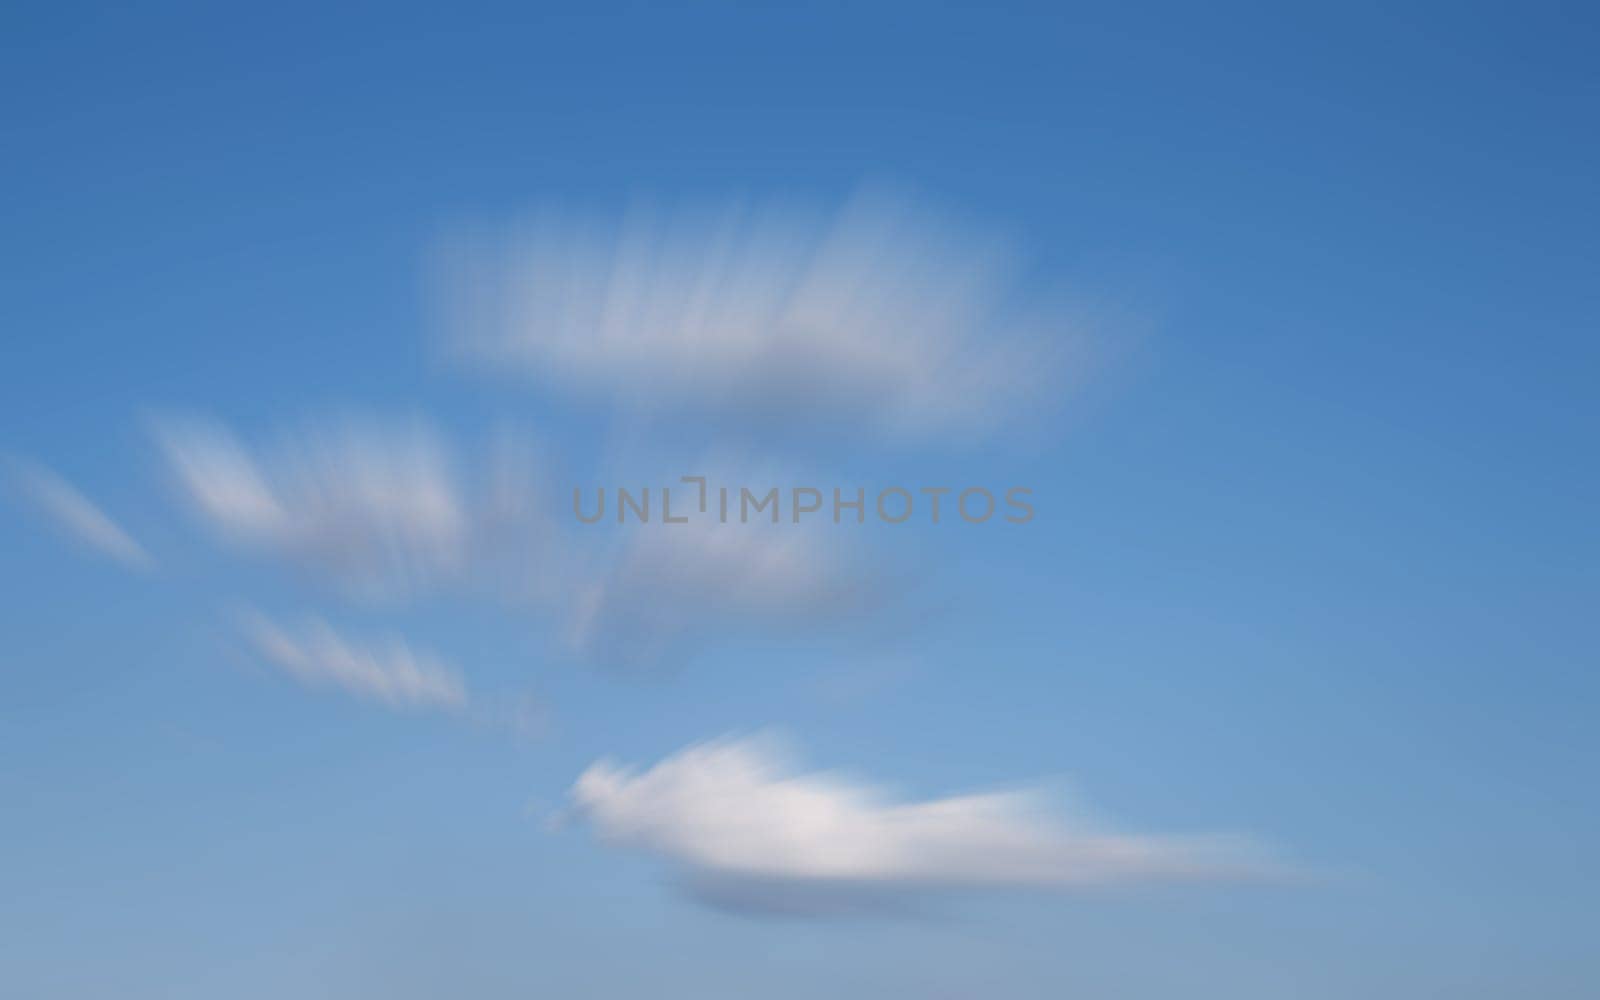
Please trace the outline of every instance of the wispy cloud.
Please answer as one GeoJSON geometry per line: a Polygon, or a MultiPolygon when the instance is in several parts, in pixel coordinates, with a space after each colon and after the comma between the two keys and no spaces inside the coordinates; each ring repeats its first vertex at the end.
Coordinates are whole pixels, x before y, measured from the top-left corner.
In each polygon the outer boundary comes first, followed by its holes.
{"type": "Polygon", "coordinates": [[[297,627],[284,627],[255,612],[244,617],[244,633],[260,656],[310,688],[335,688],[358,698],[398,709],[435,709],[458,712],[468,707],[469,695],[461,673],[427,652],[416,650],[397,637],[378,642],[361,642],[346,638],[322,621],[314,618],[297,627]]]}
{"type": "MultiPolygon", "coordinates": [[[[882,575],[818,531],[787,525],[722,523],[705,514],[688,524],[580,525],[555,519],[538,450],[504,433],[491,443],[484,466],[465,476],[455,448],[427,425],[325,424],[279,438],[275,448],[252,448],[215,421],[166,419],[157,423],[157,438],[185,501],[225,545],[289,561],[346,596],[387,600],[447,589],[552,623],[579,656],[620,673],[671,668],[708,642],[749,633],[788,635],[861,617],[883,603],[882,575]]],[[[691,506],[694,491],[686,486],[678,501],[691,506]]]]}
{"type": "Polygon", "coordinates": [[[22,494],[77,542],[128,567],[143,570],[152,567],[153,561],[144,548],[97,506],[60,476],[45,468],[28,462],[19,461],[14,464],[14,478],[22,494]]]}
{"type": "Polygon", "coordinates": [[[460,573],[468,559],[469,517],[447,447],[436,433],[420,422],[397,426],[350,422],[314,427],[283,439],[273,452],[252,451],[220,423],[192,419],[167,419],[157,423],[157,438],[181,489],[195,511],[228,543],[283,555],[331,580],[342,589],[358,596],[383,598],[409,595],[460,573]]]}
{"type": "Polygon", "coordinates": [[[881,581],[816,534],[795,528],[698,520],[679,525],[642,527],[629,533],[611,558],[579,592],[572,615],[572,635],[580,650],[604,665],[629,669],[646,668],[682,659],[692,648],[711,640],[753,631],[768,635],[788,635],[838,624],[873,611],[883,600],[881,581]]]}
{"type": "Polygon", "coordinates": [[[740,909],[817,915],[866,911],[902,905],[922,892],[1012,888],[1056,889],[1132,882],[1229,880],[1261,877],[1273,870],[1260,848],[1242,838],[1155,836],[1120,832],[1052,812],[1039,791],[1001,791],[919,801],[899,801],[875,785],[838,774],[801,771],[770,738],[742,738],[694,745],[642,771],[600,761],[584,771],[571,792],[576,810],[607,843],[660,856],[676,866],[688,890],[707,903],[740,909]]]}
{"type": "Polygon", "coordinates": [[[644,206],[614,220],[547,211],[519,225],[457,232],[440,255],[441,310],[455,355],[500,371],[517,369],[555,386],[634,406],[738,413],[787,427],[837,423],[888,434],[981,433],[1047,395],[1085,340],[1059,309],[1041,305],[1018,277],[1008,241],[903,198],[880,193],[861,194],[836,210],[809,210],[777,203],[735,203],[696,212],[644,206]]]}

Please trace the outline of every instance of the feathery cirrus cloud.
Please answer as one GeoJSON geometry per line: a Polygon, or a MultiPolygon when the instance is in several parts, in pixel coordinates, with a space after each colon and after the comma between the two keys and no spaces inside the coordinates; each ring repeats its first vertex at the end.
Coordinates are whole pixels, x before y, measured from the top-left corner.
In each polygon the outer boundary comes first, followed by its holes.
{"type": "Polygon", "coordinates": [[[791,635],[802,628],[836,625],[875,609],[884,600],[882,581],[821,533],[785,525],[721,523],[703,514],[684,525],[559,525],[546,489],[550,475],[529,447],[503,434],[490,450],[486,467],[466,476],[456,448],[427,424],[373,421],[309,424],[269,448],[250,447],[223,425],[206,419],[166,419],[156,423],[157,441],[186,504],[223,544],[240,552],[288,561],[345,596],[361,599],[411,598],[447,587],[556,625],[579,656],[623,673],[672,667],[716,639],[753,632],[791,635]]]}
{"type": "Polygon", "coordinates": [[[145,549],[107,514],[62,477],[48,469],[32,463],[17,461],[14,465],[14,479],[22,494],[75,541],[130,568],[144,570],[153,567],[153,560],[145,549]]]}
{"type": "Polygon", "coordinates": [[[547,209],[515,225],[461,227],[441,245],[436,284],[447,345],[456,359],[492,371],[519,371],[541,383],[630,408],[703,412],[761,425],[843,424],[885,435],[980,434],[1044,401],[1088,360],[1087,337],[1057,304],[1043,305],[1018,274],[1017,255],[1006,239],[896,195],[866,190],[835,209],[812,209],[771,201],[737,201],[697,211],[642,205],[616,218],[547,209]]]}
{"type": "Polygon", "coordinates": [[[392,637],[381,641],[355,641],[339,633],[322,620],[313,618],[297,626],[283,626],[258,613],[251,613],[242,621],[245,636],[259,655],[309,688],[334,688],[354,697],[396,709],[431,709],[453,712],[465,709],[470,701],[467,687],[459,671],[431,654],[392,637]]]}
{"type": "Polygon", "coordinates": [[[608,559],[593,570],[577,592],[571,616],[570,635],[579,650],[601,664],[633,670],[655,667],[686,657],[696,646],[750,632],[780,636],[827,629],[876,610],[886,599],[883,581],[817,533],[790,526],[718,523],[701,517],[680,525],[639,527],[629,532],[608,559]]]}
{"type": "Polygon", "coordinates": [[[350,596],[366,599],[393,599],[413,596],[465,578],[482,534],[497,527],[512,505],[491,488],[480,507],[462,481],[456,459],[442,435],[424,422],[343,421],[308,425],[293,433],[281,435],[273,448],[249,447],[221,423],[197,418],[168,418],[155,422],[156,439],[182,495],[195,514],[226,544],[241,550],[283,558],[350,596]]]}

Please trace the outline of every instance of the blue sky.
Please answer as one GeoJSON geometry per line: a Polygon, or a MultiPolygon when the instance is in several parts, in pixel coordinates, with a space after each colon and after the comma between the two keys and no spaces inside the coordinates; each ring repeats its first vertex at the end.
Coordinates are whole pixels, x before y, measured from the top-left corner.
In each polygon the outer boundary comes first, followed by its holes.
{"type": "MultiPolygon", "coordinates": [[[[1271,6],[811,10],[211,9],[21,6],[4,14],[0,444],[10,462],[0,546],[0,986],[15,996],[1171,996],[1590,996],[1595,990],[1595,555],[1596,19],[1560,5],[1388,5],[1292,14],[1271,6]],[[912,339],[873,368],[845,334],[733,365],[644,338],[604,352],[460,362],[461,317],[441,316],[436,267],[461,229],[521,240],[557,211],[615,264],[628,220],[681,208],[700,221],[753,204],[825,229],[890,202],[915,224],[862,272],[887,305],[870,337],[912,339]],[[710,466],[762,483],[1028,486],[1038,514],[1028,525],[922,523],[741,536],[728,563],[652,548],[664,534],[577,528],[565,504],[570,487],[661,482],[710,466]],[[1099,829],[1155,860],[1126,880],[1083,860],[1078,800],[1099,829]],[[900,806],[972,794],[995,819],[907,835],[900,806]],[[852,888],[819,912],[776,914],[693,890],[708,875],[764,902],[852,888]],[[998,304],[961,297],[993,234],[1014,260],[998,304]],[[836,839],[784,835],[803,803],[850,804],[836,839]],[[1000,393],[968,391],[1005,340],[1052,362],[1005,367],[1000,393]],[[949,364],[925,364],[935,319],[969,307],[949,364]],[[1242,873],[1194,852],[1213,833],[1241,837],[1242,873]],[[828,867],[878,836],[888,845],[860,879],[828,867]],[[462,524],[417,500],[436,479],[472,513],[462,524]],[[1044,319],[1019,339],[1008,321],[1019,302],[1044,319]],[[241,454],[266,485],[240,486],[241,454]],[[683,385],[717,405],[682,407],[683,385]]],[[[660,241],[644,277],[668,289],[709,229],[660,241]]],[[[740,258],[785,272],[801,257],[769,248],[740,258]]]]}

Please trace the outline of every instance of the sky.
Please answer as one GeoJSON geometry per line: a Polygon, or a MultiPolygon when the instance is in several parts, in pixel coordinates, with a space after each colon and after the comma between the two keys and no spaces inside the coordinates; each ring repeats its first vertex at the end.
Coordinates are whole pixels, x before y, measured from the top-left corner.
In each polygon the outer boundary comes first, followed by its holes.
{"type": "Polygon", "coordinates": [[[1166,997],[1588,997],[1600,989],[1597,914],[1596,462],[1597,18],[1575,5],[888,5],[623,7],[19,5],[0,14],[0,255],[0,993],[34,997],[1166,997]],[[780,495],[780,523],[720,524],[682,477],[780,495]],[[616,523],[616,488],[663,490],[688,523],[616,523]],[[997,514],[976,524],[951,506],[966,488],[991,490],[997,514]],[[833,488],[865,494],[864,524],[830,517],[833,488]],[[890,524],[872,501],[898,487],[913,516],[890,524]],[[795,486],[823,493],[822,513],[792,519],[795,486]],[[603,488],[613,505],[595,525],[574,515],[603,488]],[[935,524],[924,488],[951,488],[935,524]]]}

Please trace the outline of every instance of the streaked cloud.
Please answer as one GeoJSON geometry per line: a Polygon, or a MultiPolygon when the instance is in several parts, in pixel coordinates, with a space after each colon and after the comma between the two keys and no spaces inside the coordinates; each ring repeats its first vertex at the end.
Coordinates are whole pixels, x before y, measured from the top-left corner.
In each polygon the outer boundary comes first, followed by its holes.
{"type": "Polygon", "coordinates": [[[463,228],[443,245],[438,285],[449,345],[457,357],[496,372],[516,369],[544,383],[625,406],[742,414],[786,426],[838,424],[889,434],[982,433],[1049,395],[1084,344],[1080,331],[1028,290],[1007,240],[903,197],[864,192],[836,210],[817,210],[770,202],[738,202],[697,211],[643,205],[615,219],[550,210],[512,226],[463,228]]]}
{"type": "Polygon", "coordinates": [[[104,512],[68,482],[50,470],[32,463],[17,461],[14,466],[14,479],[21,493],[70,537],[85,547],[131,568],[145,570],[154,564],[146,550],[104,512]]]}
{"type": "Polygon", "coordinates": [[[157,422],[157,440],[190,507],[225,541],[238,547],[278,554],[333,581],[341,589],[361,597],[385,598],[409,595],[461,574],[468,558],[469,518],[449,450],[437,432],[419,421],[398,426],[354,421],[316,426],[283,438],[273,450],[251,450],[221,423],[196,419],[168,419],[157,422]]]}
{"type": "Polygon", "coordinates": [[[821,629],[872,612],[883,600],[880,580],[818,534],[787,525],[721,524],[706,519],[683,524],[644,526],[628,532],[612,554],[578,592],[571,615],[571,634],[579,650],[602,664],[632,670],[680,661],[699,644],[749,633],[784,636],[821,629]]]}
{"type": "Polygon", "coordinates": [[[1140,882],[1192,882],[1259,878],[1274,871],[1260,848],[1244,838],[1216,836],[1158,836],[1123,832],[1053,811],[1038,791],[999,791],[917,801],[901,801],[874,784],[839,774],[803,770],[770,738],[731,738],[689,747],[643,771],[603,761],[588,767],[571,790],[575,810],[607,844],[658,856],[676,868],[687,890],[706,903],[738,909],[816,915],[854,913],[904,905],[923,892],[994,889],[1059,889],[1140,882]]]}
{"type": "Polygon", "coordinates": [[[550,459],[525,436],[502,430],[479,455],[481,462],[465,462],[441,434],[424,424],[324,423],[275,437],[275,445],[251,447],[218,422],[192,418],[159,420],[155,434],[184,501],[223,544],[241,552],[285,560],[346,596],[389,602],[447,589],[454,595],[495,605],[550,625],[580,657],[619,672],[671,669],[706,643],[747,634],[790,635],[869,614],[882,602],[880,577],[821,531],[786,525],[720,523],[705,514],[687,524],[579,525],[569,512],[564,525],[555,517],[547,491],[550,459]]]}
{"type": "Polygon", "coordinates": [[[393,637],[380,641],[356,641],[341,635],[322,620],[313,618],[297,626],[284,626],[253,612],[243,619],[244,634],[259,655],[307,687],[338,690],[355,697],[399,710],[432,709],[456,712],[466,709],[470,699],[461,673],[432,655],[393,637]]]}

